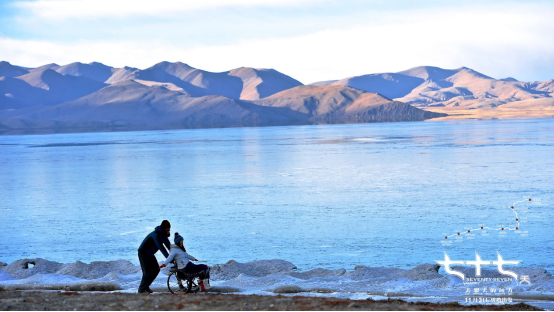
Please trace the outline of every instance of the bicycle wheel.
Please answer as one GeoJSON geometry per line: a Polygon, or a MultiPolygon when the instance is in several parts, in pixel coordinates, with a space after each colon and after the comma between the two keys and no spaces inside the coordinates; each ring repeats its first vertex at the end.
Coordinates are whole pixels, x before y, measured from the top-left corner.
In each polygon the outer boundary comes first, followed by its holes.
{"type": "Polygon", "coordinates": [[[184,284],[188,282],[183,280],[182,280],[177,276],[177,272],[171,272],[168,277],[167,284],[169,291],[174,294],[183,293],[189,292],[188,291],[187,286],[184,284]]]}

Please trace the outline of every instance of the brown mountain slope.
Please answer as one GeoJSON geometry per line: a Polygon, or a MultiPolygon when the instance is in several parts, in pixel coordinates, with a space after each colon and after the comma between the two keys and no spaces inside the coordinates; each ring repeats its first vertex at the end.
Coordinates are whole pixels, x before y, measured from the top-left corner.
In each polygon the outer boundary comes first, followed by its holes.
{"type": "Polygon", "coordinates": [[[428,112],[400,102],[393,101],[379,94],[367,92],[349,87],[339,85],[321,86],[307,85],[286,90],[255,102],[260,105],[275,107],[286,107],[310,116],[310,121],[318,123],[357,123],[403,121],[417,121],[444,116],[446,115],[428,112]]]}
{"type": "Polygon", "coordinates": [[[149,87],[133,81],[127,81],[109,86],[87,96],[68,102],[49,107],[36,107],[4,112],[0,117],[4,122],[11,118],[11,124],[21,124],[29,128],[39,128],[45,125],[45,120],[55,123],[47,127],[66,128],[107,128],[114,127],[136,129],[195,128],[279,125],[301,123],[305,122],[304,114],[281,108],[262,107],[254,104],[217,95],[198,97],[193,97],[158,86],[149,87]]]}
{"type": "Polygon", "coordinates": [[[122,68],[112,69],[113,73],[111,77],[105,81],[105,83],[112,84],[119,82],[121,82],[127,80],[131,80],[133,77],[133,73],[139,69],[135,68],[126,66],[122,68]]]}
{"type": "Polygon", "coordinates": [[[47,107],[31,107],[0,112],[0,127],[12,129],[23,128],[76,129],[148,129],[259,126],[328,123],[352,123],[406,121],[416,121],[443,116],[416,108],[404,103],[391,101],[381,95],[343,86],[301,86],[281,92],[265,99],[253,102],[232,99],[218,95],[194,97],[159,86],[148,86],[132,81],[127,81],[111,85],[91,94],[69,102],[47,107]]]}
{"type": "Polygon", "coordinates": [[[243,67],[235,69],[228,72],[228,75],[241,78],[243,83],[240,99],[245,100],[256,100],[270,96],[281,91],[302,85],[302,83],[292,78],[273,69],[258,69],[243,67]]]}
{"type": "Polygon", "coordinates": [[[474,110],[482,111],[488,117],[494,117],[496,109],[498,117],[509,116],[511,118],[519,116],[524,117],[532,110],[532,116],[540,116],[540,110],[545,110],[546,115],[551,116],[548,108],[554,104],[554,80],[531,82],[522,82],[512,78],[506,79],[495,79],[468,68],[446,69],[430,66],[420,66],[396,73],[372,74],[346,78],[341,80],[315,83],[311,85],[344,85],[366,91],[379,93],[392,99],[418,107],[447,113],[454,112],[460,117],[476,118],[474,110]],[[502,107],[511,109],[508,113],[501,111],[502,107]]]}
{"type": "Polygon", "coordinates": [[[454,71],[449,72],[454,74],[447,77],[443,76],[438,79],[428,79],[423,83],[415,88],[408,95],[396,99],[419,107],[449,107],[459,109],[487,109],[499,107],[514,102],[524,101],[528,103],[534,99],[551,98],[553,90],[550,86],[551,81],[526,83],[518,81],[514,79],[505,79],[497,80],[477,72],[471,69],[464,67],[454,71]]]}
{"type": "Polygon", "coordinates": [[[143,70],[127,68],[118,69],[106,82],[111,84],[129,80],[134,80],[149,86],[158,85],[169,87],[173,90],[194,96],[201,96],[218,94],[231,98],[245,100],[255,100],[269,96],[273,94],[303,84],[298,81],[273,69],[258,69],[243,67],[223,72],[211,72],[195,68],[181,62],[161,62],[143,70]]]}

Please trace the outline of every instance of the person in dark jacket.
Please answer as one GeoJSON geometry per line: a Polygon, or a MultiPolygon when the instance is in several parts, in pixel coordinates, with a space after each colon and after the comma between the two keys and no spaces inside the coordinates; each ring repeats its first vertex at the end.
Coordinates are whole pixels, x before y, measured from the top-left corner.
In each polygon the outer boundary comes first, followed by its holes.
{"type": "Polygon", "coordinates": [[[170,243],[168,239],[170,236],[170,222],[164,219],[159,227],[158,225],[153,232],[147,235],[138,249],[138,255],[143,275],[140,285],[138,289],[138,293],[152,293],[152,291],[149,287],[158,275],[160,270],[158,264],[158,262],[154,254],[159,250],[161,251],[163,255],[167,258],[169,255],[165,247],[170,250],[170,243]]]}

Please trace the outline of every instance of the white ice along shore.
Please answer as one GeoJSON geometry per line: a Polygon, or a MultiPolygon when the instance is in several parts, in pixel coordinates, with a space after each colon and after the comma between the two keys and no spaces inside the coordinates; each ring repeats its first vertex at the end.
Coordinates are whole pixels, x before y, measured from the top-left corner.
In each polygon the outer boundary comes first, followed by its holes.
{"type": "MultiPolygon", "coordinates": [[[[532,283],[520,285],[513,281],[499,282],[497,278],[503,277],[495,270],[482,270],[482,281],[465,285],[458,277],[443,273],[438,264],[423,264],[409,270],[393,268],[358,266],[350,271],[343,269],[332,270],[319,268],[301,272],[292,262],[281,260],[259,260],[243,263],[231,260],[224,264],[213,265],[211,271],[211,283],[215,291],[245,294],[291,294],[313,296],[323,296],[356,299],[381,299],[391,297],[417,301],[445,302],[458,301],[462,304],[467,303],[465,297],[511,297],[516,302],[522,301],[545,308],[554,308],[554,277],[544,269],[512,268],[518,275],[527,275],[532,283]],[[483,289],[505,289],[505,293],[501,295],[497,293],[474,293],[476,288],[483,289]]],[[[65,264],[39,258],[18,260],[10,264],[0,263],[0,289],[47,289],[89,291],[113,291],[136,292],[142,275],[140,267],[126,260],[85,263],[79,261],[65,264]]],[[[168,268],[164,268],[152,285],[155,291],[167,291],[166,285],[168,268]]],[[[471,268],[457,267],[461,271],[467,270],[469,276],[471,268]]]]}

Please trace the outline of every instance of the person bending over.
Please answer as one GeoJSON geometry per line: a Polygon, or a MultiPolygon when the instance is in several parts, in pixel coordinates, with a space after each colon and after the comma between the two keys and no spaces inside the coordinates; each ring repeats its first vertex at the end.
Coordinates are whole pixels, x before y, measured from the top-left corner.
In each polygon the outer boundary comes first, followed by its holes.
{"type": "MultiPolygon", "coordinates": [[[[183,269],[184,268],[186,272],[190,274],[203,272],[203,273],[200,277],[200,286],[202,291],[210,288],[209,281],[209,272],[210,270],[208,266],[204,264],[195,264],[189,261],[198,261],[194,256],[189,255],[184,247],[184,239],[179,233],[175,232],[174,244],[171,245],[170,253],[164,263],[159,267],[160,269],[167,266],[171,261],[175,261],[176,264],[179,269],[183,269]]],[[[185,279],[182,272],[177,272],[180,279],[185,279]]]]}
{"type": "Polygon", "coordinates": [[[159,249],[166,258],[170,256],[164,247],[164,244],[169,250],[170,246],[168,238],[170,235],[170,224],[168,220],[163,220],[160,226],[157,226],[154,231],[147,235],[138,249],[138,255],[143,275],[138,289],[138,293],[152,293],[150,286],[159,273],[158,261],[154,255],[159,249]]]}

